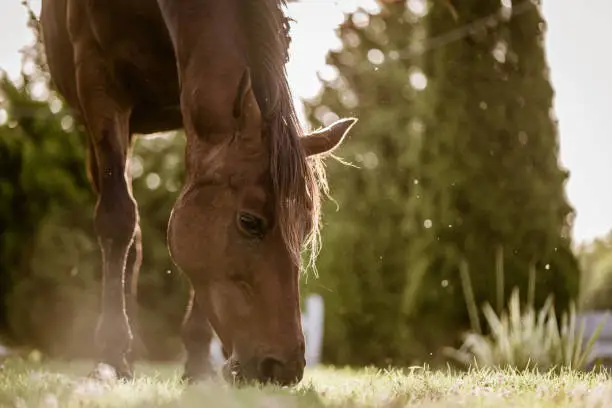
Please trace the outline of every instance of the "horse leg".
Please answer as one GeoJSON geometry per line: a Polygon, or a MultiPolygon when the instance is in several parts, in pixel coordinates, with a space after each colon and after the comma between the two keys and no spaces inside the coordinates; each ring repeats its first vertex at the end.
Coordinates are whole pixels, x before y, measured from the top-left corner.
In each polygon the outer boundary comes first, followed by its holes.
{"type": "MultiPolygon", "coordinates": [[[[125,293],[126,311],[128,318],[129,324],[131,328],[136,344],[141,344],[138,333],[139,329],[138,313],[137,290],[139,274],[142,261],[142,240],[140,227],[137,222],[133,242],[129,250],[126,263],[125,276],[125,293]]],[[[127,362],[132,371],[135,360],[135,350],[131,349],[126,356],[127,362]]]]}
{"type": "MultiPolygon", "coordinates": [[[[142,262],[142,234],[138,218],[138,210],[133,242],[130,248],[127,256],[125,272],[125,294],[126,310],[130,326],[134,337],[132,342],[141,345],[140,338],[138,334],[139,330],[137,294],[139,274],[142,262]]],[[[131,349],[126,357],[129,365],[132,370],[135,359],[135,350],[131,349]]],[[[129,165],[126,174],[131,194],[133,195],[132,186],[132,178],[129,165]]]]}
{"type": "Polygon", "coordinates": [[[190,291],[190,299],[182,326],[182,338],[187,354],[182,379],[188,382],[192,382],[209,377],[214,372],[210,360],[210,344],[213,336],[212,329],[205,315],[199,306],[193,288],[190,291]]]}
{"type": "Polygon", "coordinates": [[[100,179],[100,191],[95,211],[95,225],[103,258],[103,273],[102,308],[96,332],[96,341],[99,348],[101,361],[113,367],[118,377],[131,378],[131,370],[126,359],[131,347],[132,335],[126,308],[126,264],[128,251],[132,243],[136,228],[137,212],[135,203],[128,190],[124,173],[125,157],[112,132],[104,133],[103,139],[96,143],[96,154],[98,158],[100,179]]]}
{"type": "MultiPolygon", "coordinates": [[[[126,259],[125,276],[125,295],[126,311],[128,319],[133,335],[138,331],[138,321],[137,314],[138,310],[137,297],[137,288],[139,273],[142,261],[142,241],[141,230],[137,219],[133,241],[131,245],[126,259]]],[[[88,175],[96,193],[100,194],[98,170],[98,165],[95,158],[95,151],[91,146],[88,150],[87,160],[88,175]]],[[[134,358],[134,350],[130,350],[126,355],[127,362],[131,370],[133,370],[134,358]]],[[[126,176],[131,193],[132,191],[132,178],[128,168],[126,176]]]]}
{"type": "Polygon", "coordinates": [[[76,72],[78,93],[84,120],[90,137],[93,151],[96,181],[98,189],[98,198],[94,214],[95,228],[102,254],[102,308],[96,331],[96,341],[99,353],[99,361],[112,368],[112,373],[100,365],[93,375],[104,377],[112,377],[131,378],[132,372],[126,360],[126,355],[131,347],[132,335],[126,311],[125,286],[125,270],[128,251],[133,242],[138,217],[136,204],[131,194],[126,175],[127,148],[129,143],[129,120],[132,106],[123,100],[111,80],[112,76],[105,70],[105,66],[92,47],[76,48],[76,58],[79,62],[76,72]]]}

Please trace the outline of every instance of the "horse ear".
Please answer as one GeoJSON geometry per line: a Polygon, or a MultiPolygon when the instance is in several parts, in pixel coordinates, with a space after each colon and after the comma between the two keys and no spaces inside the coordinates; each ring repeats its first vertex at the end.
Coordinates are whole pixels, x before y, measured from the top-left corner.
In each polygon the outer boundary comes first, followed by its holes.
{"type": "Polygon", "coordinates": [[[233,110],[234,117],[239,121],[239,126],[241,131],[250,131],[249,135],[260,134],[262,119],[261,112],[252,87],[251,80],[250,69],[247,67],[241,78],[238,88],[233,110]]]}
{"type": "Polygon", "coordinates": [[[354,118],[345,118],[337,121],[327,127],[306,135],[301,138],[301,144],[307,156],[329,153],[341,144],[344,138],[352,127],[357,123],[358,119],[354,118]]]}

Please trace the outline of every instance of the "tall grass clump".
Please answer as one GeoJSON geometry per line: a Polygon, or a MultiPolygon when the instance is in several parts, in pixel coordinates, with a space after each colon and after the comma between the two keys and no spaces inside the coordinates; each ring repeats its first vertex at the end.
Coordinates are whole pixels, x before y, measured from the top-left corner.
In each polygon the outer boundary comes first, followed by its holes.
{"type": "MultiPolygon", "coordinates": [[[[460,267],[466,303],[472,322],[472,330],[464,335],[463,343],[460,348],[446,348],[445,353],[453,359],[466,366],[472,366],[498,368],[509,368],[521,370],[532,369],[543,371],[567,369],[583,370],[591,363],[590,357],[594,344],[603,328],[607,315],[601,321],[586,342],[584,321],[577,316],[575,302],[570,302],[569,309],[563,313],[559,322],[553,306],[553,295],[548,296],[544,304],[539,310],[535,308],[533,300],[535,281],[535,268],[530,268],[530,275],[528,293],[528,300],[522,307],[518,288],[513,289],[506,309],[501,309],[503,293],[497,292],[497,312],[488,302],[483,305],[482,310],[488,330],[486,334],[482,332],[477,312],[477,306],[471,291],[467,263],[460,267]]],[[[503,263],[496,263],[496,279],[503,277],[503,263]]]]}

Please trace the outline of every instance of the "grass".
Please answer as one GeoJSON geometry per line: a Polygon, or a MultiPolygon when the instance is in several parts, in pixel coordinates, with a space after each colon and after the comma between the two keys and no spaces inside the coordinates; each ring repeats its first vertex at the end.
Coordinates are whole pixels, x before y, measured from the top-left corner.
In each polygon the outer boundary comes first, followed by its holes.
{"type": "Polygon", "coordinates": [[[320,368],[308,370],[303,382],[295,388],[257,387],[234,389],[223,383],[212,381],[192,386],[184,386],[178,380],[181,367],[173,365],[139,365],[136,378],[130,383],[100,383],[84,378],[90,363],[63,363],[53,362],[38,364],[14,360],[5,362],[0,372],[0,407],[42,407],[46,408],[65,407],[210,407],[220,408],[259,407],[265,408],[336,407],[383,407],[387,408],[412,407],[493,407],[498,408],[521,407],[539,408],[550,407],[604,407],[612,405],[612,382],[605,373],[592,373],[566,372],[559,374],[520,373],[507,370],[481,369],[459,374],[416,368],[406,372],[366,369],[357,371],[346,369],[320,368]]]}
{"type": "Polygon", "coordinates": [[[490,333],[484,334],[480,322],[477,306],[472,287],[468,264],[465,259],[461,261],[459,266],[461,282],[472,330],[464,335],[463,345],[458,349],[447,347],[444,351],[447,355],[468,367],[474,364],[480,367],[502,368],[509,367],[522,370],[532,368],[541,371],[576,369],[582,370],[597,362],[591,359],[592,350],[606,322],[607,313],[592,333],[585,333],[585,322],[578,316],[574,302],[570,300],[569,309],[563,313],[560,322],[556,315],[553,303],[554,296],[550,293],[541,309],[535,309],[535,294],[536,272],[535,266],[532,262],[529,267],[529,273],[527,302],[523,304],[520,299],[518,287],[513,288],[507,308],[504,308],[504,278],[503,247],[499,246],[496,252],[495,272],[496,282],[497,311],[486,301],[482,309],[490,333]]]}
{"type": "Polygon", "coordinates": [[[475,362],[480,366],[497,367],[507,366],[522,369],[530,367],[546,370],[567,368],[584,369],[590,364],[591,351],[605,323],[605,318],[600,321],[595,331],[585,338],[585,322],[579,319],[574,304],[570,302],[569,313],[564,313],[559,326],[553,306],[553,299],[550,295],[542,308],[538,311],[531,304],[521,307],[518,288],[512,292],[507,311],[503,310],[498,316],[489,304],[484,304],[483,311],[491,334],[486,336],[476,331],[466,334],[464,343],[460,349],[445,349],[449,355],[468,367],[475,362]]]}

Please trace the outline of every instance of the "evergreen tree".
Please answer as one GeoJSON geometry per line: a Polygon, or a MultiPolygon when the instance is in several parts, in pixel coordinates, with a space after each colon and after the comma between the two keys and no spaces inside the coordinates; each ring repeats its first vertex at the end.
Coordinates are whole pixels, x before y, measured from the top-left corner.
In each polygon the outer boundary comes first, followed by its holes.
{"type": "MultiPolygon", "coordinates": [[[[93,336],[99,310],[100,253],[93,227],[93,212],[95,196],[86,175],[86,161],[87,138],[82,125],[73,118],[72,111],[50,88],[49,76],[45,69],[44,54],[40,42],[26,50],[23,73],[17,85],[0,73],[0,209],[0,335],[21,346],[35,347],[50,355],[72,357],[91,357],[93,336]]],[[[145,345],[144,350],[136,343],[137,352],[148,352],[144,355],[156,359],[174,357],[183,350],[179,331],[187,300],[187,282],[173,265],[167,249],[166,234],[168,219],[184,174],[183,161],[184,136],[180,133],[173,133],[163,137],[139,138],[134,146],[131,164],[134,192],[138,201],[143,239],[143,259],[139,283],[139,338],[145,345]]],[[[32,20],[29,25],[36,31],[36,23],[32,20]]]]}
{"type": "Polygon", "coordinates": [[[411,46],[411,34],[419,29],[418,23],[401,3],[387,5],[378,15],[369,15],[361,9],[349,16],[338,31],[344,45],[342,51],[329,53],[329,72],[338,74],[324,82],[324,90],[318,100],[306,103],[306,111],[314,125],[324,125],[341,115],[356,115],[360,120],[340,155],[358,168],[337,163],[328,164],[331,193],[336,203],[330,203],[324,213],[324,247],[318,261],[319,278],[306,281],[305,290],[318,292],[324,297],[327,309],[323,352],[327,361],[340,364],[360,364],[393,362],[398,364],[409,363],[412,357],[426,353],[408,329],[410,316],[401,309],[405,288],[413,286],[414,270],[424,270],[426,266],[420,254],[428,240],[419,237],[426,229],[415,214],[423,199],[419,191],[419,151],[422,140],[422,127],[413,113],[423,101],[416,97],[419,92],[407,79],[413,72],[400,58],[400,51],[411,46]]]}
{"type": "Polygon", "coordinates": [[[580,245],[576,250],[582,273],[581,278],[579,307],[585,310],[608,310],[612,308],[612,266],[612,232],[609,232],[605,235],[596,239],[589,243],[580,245]]]}
{"type": "Polygon", "coordinates": [[[422,210],[430,211],[439,244],[433,248],[434,253],[444,246],[447,254],[438,273],[447,273],[449,281],[456,281],[457,260],[465,260],[470,269],[478,303],[486,300],[495,305],[495,288],[499,277],[492,273],[496,255],[503,255],[505,287],[519,286],[526,295],[528,268],[533,264],[538,270],[536,282],[536,303],[541,303],[550,292],[555,293],[558,308],[566,308],[568,299],[575,297],[578,289],[578,266],[570,248],[571,209],[564,196],[564,185],[569,173],[559,168],[557,124],[552,115],[553,90],[549,80],[543,40],[545,25],[537,5],[528,0],[507,8],[495,0],[473,0],[451,3],[433,2],[425,19],[429,38],[443,38],[458,27],[469,27],[462,38],[428,52],[423,67],[430,84],[424,94],[431,103],[422,111],[427,135],[424,149],[434,160],[422,163],[422,171],[427,174],[425,195],[432,195],[434,206],[422,210]],[[440,161],[448,163],[441,168],[440,161]]]}
{"type": "Polygon", "coordinates": [[[323,250],[319,262],[320,278],[305,285],[308,290],[316,290],[326,298],[327,312],[324,351],[326,359],[335,363],[403,364],[423,361],[430,354],[459,340],[459,334],[470,326],[459,269],[462,263],[467,264],[478,305],[486,300],[496,305],[496,261],[502,260],[505,272],[502,282],[506,298],[512,287],[518,285],[525,296],[530,266],[537,268],[537,302],[554,292],[558,307],[565,308],[568,300],[576,294],[578,284],[577,267],[569,242],[571,210],[562,192],[567,174],[558,167],[556,123],[551,117],[553,92],[548,79],[542,39],[544,26],[537,7],[511,10],[501,8],[499,0],[475,0],[423,3],[415,1],[381,1],[381,12],[368,16],[361,10],[349,15],[338,31],[344,48],[329,54],[328,62],[337,72],[337,78],[325,81],[321,96],[306,106],[313,125],[323,125],[337,116],[354,115],[361,119],[342,156],[361,167],[357,169],[336,164],[329,166],[332,193],[339,205],[339,212],[327,211],[323,250]],[[458,29],[476,21],[485,22],[464,30],[458,29]]]}

